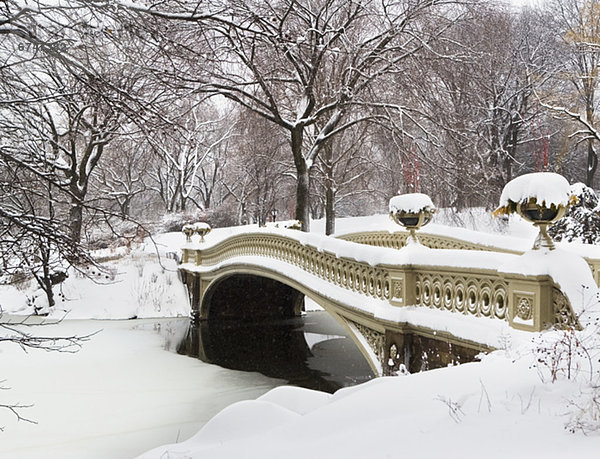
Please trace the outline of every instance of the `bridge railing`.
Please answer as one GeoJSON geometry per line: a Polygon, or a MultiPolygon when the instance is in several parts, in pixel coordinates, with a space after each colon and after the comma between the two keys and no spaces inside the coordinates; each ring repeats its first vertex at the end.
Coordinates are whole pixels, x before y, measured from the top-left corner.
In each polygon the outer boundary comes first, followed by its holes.
{"type": "MultiPolygon", "coordinates": [[[[467,240],[448,236],[429,233],[422,230],[418,232],[419,242],[425,246],[436,249],[451,249],[464,250],[493,251],[503,253],[522,254],[523,251],[475,243],[467,240]]],[[[409,232],[407,231],[397,231],[393,232],[385,231],[368,231],[366,232],[358,232],[345,234],[337,237],[340,239],[362,244],[379,247],[383,247],[399,249],[405,247],[409,232]]]]}
{"type": "MultiPolygon", "coordinates": [[[[420,231],[418,235],[420,243],[427,247],[447,250],[452,249],[482,251],[492,251],[502,253],[508,253],[518,255],[522,255],[524,250],[515,249],[491,245],[487,245],[476,243],[463,239],[420,231]]],[[[406,242],[409,233],[406,231],[391,232],[387,231],[370,231],[362,232],[350,233],[338,236],[340,239],[376,247],[383,247],[400,249],[406,246],[406,242]]],[[[583,256],[590,267],[596,284],[600,287],[600,257],[583,256]]]]}
{"type": "Polygon", "coordinates": [[[205,266],[215,265],[235,257],[256,256],[269,258],[285,262],[332,284],[346,289],[382,300],[389,300],[390,290],[390,280],[389,273],[384,269],[358,261],[351,257],[338,256],[334,253],[323,250],[311,245],[302,243],[296,239],[279,235],[259,234],[245,234],[232,237],[213,247],[204,250],[188,249],[183,249],[183,269],[188,262],[205,266]]]}
{"type": "MultiPolygon", "coordinates": [[[[278,260],[343,289],[396,306],[419,306],[479,317],[506,321],[515,328],[537,332],[552,325],[566,327],[578,326],[577,319],[566,297],[548,275],[533,276],[500,272],[498,267],[509,258],[513,259],[517,255],[489,252],[470,252],[468,257],[463,256],[465,251],[433,249],[422,255],[406,255],[406,251],[392,251],[376,246],[387,244],[386,239],[374,237],[368,256],[355,243],[288,230],[287,234],[273,234],[266,232],[244,233],[231,236],[212,246],[188,246],[183,249],[182,271],[194,272],[195,266],[202,266],[204,271],[217,270],[222,263],[233,262],[238,258],[255,257],[278,260]]],[[[253,263],[264,264],[259,258],[253,263]]],[[[420,240],[428,240],[419,235],[420,240]]]]}

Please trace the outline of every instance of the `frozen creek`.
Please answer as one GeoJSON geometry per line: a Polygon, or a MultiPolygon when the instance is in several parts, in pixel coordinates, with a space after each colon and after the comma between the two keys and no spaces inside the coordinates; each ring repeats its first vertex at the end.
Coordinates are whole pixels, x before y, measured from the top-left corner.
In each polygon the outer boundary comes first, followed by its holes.
{"type": "MultiPolygon", "coordinates": [[[[307,343],[294,348],[282,343],[267,357],[272,360],[271,368],[262,368],[265,362],[248,362],[275,379],[258,373],[230,370],[175,353],[188,333],[188,319],[150,319],[119,321],[66,321],[34,330],[45,335],[84,335],[100,331],[75,354],[60,354],[34,350],[25,354],[16,345],[4,344],[0,350],[3,365],[2,378],[11,389],[2,393],[5,402],[34,404],[21,413],[38,424],[19,422],[7,412],[0,411],[0,425],[6,427],[0,442],[0,458],[131,458],[159,445],[183,441],[194,434],[219,411],[237,401],[256,398],[273,388],[288,383],[330,391],[371,378],[369,367],[351,341],[338,334],[342,331],[325,312],[318,312],[279,327],[275,334],[265,333],[264,326],[256,336],[307,343]],[[343,364],[349,354],[350,362],[343,364]]],[[[234,348],[212,356],[216,363],[233,368],[242,368],[253,356],[269,354],[264,345],[257,353],[234,348]],[[241,357],[232,361],[232,354],[241,357]]]]}
{"type": "Polygon", "coordinates": [[[5,429],[0,434],[0,458],[132,458],[155,446],[184,440],[194,434],[212,417],[227,405],[243,399],[253,399],[284,382],[258,374],[228,370],[167,351],[166,347],[176,342],[186,331],[186,320],[144,319],[132,321],[68,321],[38,329],[46,335],[88,334],[101,330],[75,354],[69,354],[31,350],[26,354],[17,345],[3,344],[0,350],[2,364],[1,379],[10,390],[2,391],[3,403],[33,404],[32,408],[22,409],[22,415],[38,423],[19,422],[6,410],[0,410],[0,425],[5,429]],[[156,323],[161,323],[162,336],[156,333],[156,323]]]}

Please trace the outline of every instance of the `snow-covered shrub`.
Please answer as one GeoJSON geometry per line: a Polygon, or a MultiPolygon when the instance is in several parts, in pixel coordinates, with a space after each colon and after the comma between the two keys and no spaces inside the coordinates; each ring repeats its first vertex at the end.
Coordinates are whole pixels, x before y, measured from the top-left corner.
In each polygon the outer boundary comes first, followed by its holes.
{"type": "Polygon", "coordinates": [[[570,418],[565,427],[569,432],[574,433],[579,430],[585,434],[600,431],[600,387],[591,385],[583,388],[576,398],[569,401],[569,406],[571,410],[570,418]]]}
{"type": "Polygon", "coordinates": [[[195,212],[173,213],[164,215],[160,224],[157,232],[161,233],[166,232],[180,232],[185,224],[191,224],[200,220],[206,219],[206,212],[196,211],[195,212]]]}
{"type": "Polygon", "coordinates": [[[553,383],[558,380],[571,380],[577,387],[574,395],[568,400],[567,411],[569,418],[564,428],[573,433],[579,430],[585,434],[600,431],[600,319],[592,320],[583,330],[576,330],[572,328],[563,330],[552,330],[542,333],[533,339],[535,361],[532,366],[537,369],[542,381],[553,383]]]}
{"type": "Polygon", "coordinates": [[[554,224],[547,232],[556,240],[559,241],[563,240],[571,242],[573,241],[591,244],[600,243],[600,215],[599,200],[594,190],[586,186],[582,183],[577,183],[571,186],[571,193],[577,198],[577,202],[570,207],[564,218],[554,224]]]}
{"type": "Polygon", "coordinates": [[[467,208],[459,210],[456,208],[441,208],[436,211],[436,223],[448,226],[486,232],[499,233],[505,233],[509,225],[509,217],[505,216],[502,218],[495,218],[485,207],[476,207],[472,208],[467,208]]]}
{"type": "Polygon", "coordinates": [[[209,211],[206,217],[208,222],[210,223],[213,228],[219,228],[224,227],[235,226],[239,224],[237,216],[238,216],[238,211],[233,205],[229,204],[224,204],[209,211]]]}
{"type": "Polygon", "coordinates": [[[559,330],[541,334],[534,339],[536,361],[534,365],[537,369],[542,380],[554,382],[561,378],[572,379],[576,379],[582,372],[591,377],[593,365],[588,345],[578,331],[573,329],[559,330]]]}
{"type": "Polygon", "coordinates": [[[29,289],[32,281],[32,277],[27,275],[23,270],[17,270],[10,274],[5,276],[0,283],[2,285],[6,284],[14,286],[18,290],[23,291],[29,289]]]}
{"type": "Polygon", "coordinates": [[[157,273],[153,272],[154,273],[145,274],[145,273],[133,281],[133,291],[138,303],[139,308],[143,308],[147,310],[153,311],[160,313],[162,305],[168,294],[167,284],[159,277],[157,273]]]}
{"type": "Polygon", "coordinates": [[[148,254],[142,253],[136,253],[131,256],[132,264],[136,269],[138,277],[142,277],[144,272],[144,268],[151,258],[148,254]]]}

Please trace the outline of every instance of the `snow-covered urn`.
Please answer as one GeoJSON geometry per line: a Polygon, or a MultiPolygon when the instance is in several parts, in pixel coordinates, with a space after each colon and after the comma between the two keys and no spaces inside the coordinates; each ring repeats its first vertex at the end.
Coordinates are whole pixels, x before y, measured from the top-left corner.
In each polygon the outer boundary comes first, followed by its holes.
{"type": "Polygon", "coordinates": [[[191,224],[186,224],[182,227],[182,231],[186,236],[186,242],[191,242],[193,234],[199,234],[201,238],[200,242],[204,242],[204,236],[208,234],[212,230],[209,224],[205,222],[198,222],[191,224]]]}
{"type": "Polygon", "coordinates": [[[194,231],[195,233],[199,234],[201,238],[200,242],[204,242],[204,236],[206,236],[211,230],[211,228],[209,224],[205,222],[198,222],[193,225],[194,231]]]}
{"type": "Polygon", "coordinates": [[[194,226],[191,224],[184,224],[182,228],[182,232],[186,237],[186,242],[191,242],[192,240],[191,238],[194,233],[194,226]]]}
{"type": "Polygon", "coordinates": [[[422,226],[430,222],[436,210],[435,206],[428,195],[420,193],[409,193],[395,196],[389,200],[389,213],[391,218],[398,224],[408,229],[411,234],[407,242],[418,242],[415,232],[422,226]]]}
{"type": "Polygon", "coordinates": [[[577,200],[576,199],[567,180],[559,174],[547,172],[541,172],[522,175],[506,184],[500,198],[500,205],[494,212],[495,216],[516,213],[539,228],[539,233],[534,243],[533,250],[542,248],[553,250],[555,245],[547,232],[547,226],[565,216],[566,209],[577,200]]]}

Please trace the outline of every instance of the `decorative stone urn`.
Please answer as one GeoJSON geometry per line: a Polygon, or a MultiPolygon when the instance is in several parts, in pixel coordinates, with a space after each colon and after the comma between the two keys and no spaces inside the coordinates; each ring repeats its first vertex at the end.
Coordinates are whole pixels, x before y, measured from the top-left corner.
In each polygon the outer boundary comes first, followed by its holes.
{"type": "Polygon", "coordinates": [[[567,180],[559,174],[544,172],[523,175],[509,182],[504,188],[500,200],[500,206],[494,212],[495,216],[506,214],[517,213],[525,220],[534,224],[540,230],[533,246],[533,250],[544,249],[551,250],[555,248],[553,240],[547,233],[547,227],[564,216],[568,207],[576,201],[576,197],[571,192],[571,188],[567,180]]]}
{"type": "Polygon", "coordinates": [[[200,242],[204,242],[204,238],[211,230],[212,229],[208,223],[204,222],[198,222],[194,224],[194,229],[195,233],[199,234],[201,238],[200,242]]]}
{"type": "Polygon", "coordinates": [[[195,231],[194,230],[194,226],[191,224],[184,224],[182,228],[182,232],[186,237],[186,242],[191,242],[192,240],[191,238],[195,231]]]}
{"type": "Polygon", "coordinates": [[[182,227],[182,231],[186,236],[186,242],[192,242],[192,236],[195,234],[199,234],[201,238],[200,242],[204,242],[204,238],[211,230],[210,224],[203,222],[198,222],[193,224],[186,224],[182,227]]]}
{"type": "Polygon", "coordinates": [[[415,232],[420,228],[430,222],[436,209],[428,195],[420,193],[409,193],[396,196],[390,199],[389,206],[390,217],[398,224],[408,229],[410,234],[406,244],[413,243],[419,243],[415,232]]]}
{"type": "Polygon", "coordinates": [[[568,206],[558,205],[560,206],[552,206],[549,208],[544,205],[539,206],[536,199],[530,197],[530,199],[517,204],[516,211],[522,218],[534,224],[540,230],[534,242],[533,249],[536,250],[544,248],[550,250],[554,250],[555,246],[552,238],[548,235],[547,230],[548,226],[560,219],[565,215],[568,206]]]}

